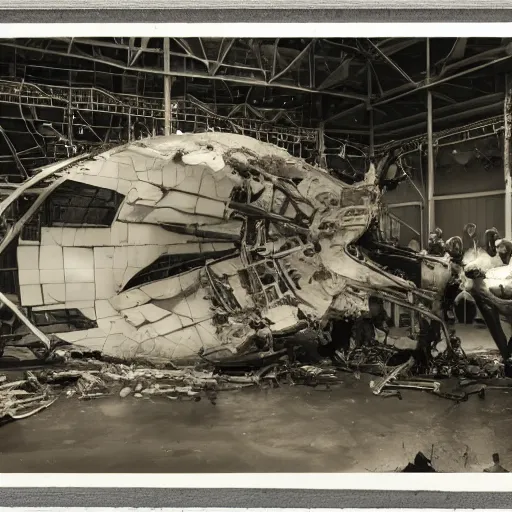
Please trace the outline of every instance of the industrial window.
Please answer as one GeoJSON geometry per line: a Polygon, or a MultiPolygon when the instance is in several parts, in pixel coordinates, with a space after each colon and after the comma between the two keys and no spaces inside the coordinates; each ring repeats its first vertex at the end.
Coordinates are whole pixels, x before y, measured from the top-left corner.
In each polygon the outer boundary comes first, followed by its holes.
{"type": "Polygon", "coordinates": [[[125,287],[127,289],[142,285],[147,283],[164,279],[204,266],[207,260],[212,259],[219,259],[234,254],[237,249],[229,249],[222,251],[213,251],[201,253],[166,255],[162,256],[150,265],[137,274],[129,281],[125,287]]]}
{"type": "Polygon", "coordinates": [[[48,227],[55,226],[86,226],[109,227],[112,223],[124,197],[118,192],[78,182],[66,181],[51,194],[45,202],[43,224],[48,227]]]}
{"type": "Polygon", "coordinates": [[[0,255],[0,289],[3,293],[12,294],[19,294],[18,281],[17,248],[17,239],[14,239],[5,249],[0,255]]]}

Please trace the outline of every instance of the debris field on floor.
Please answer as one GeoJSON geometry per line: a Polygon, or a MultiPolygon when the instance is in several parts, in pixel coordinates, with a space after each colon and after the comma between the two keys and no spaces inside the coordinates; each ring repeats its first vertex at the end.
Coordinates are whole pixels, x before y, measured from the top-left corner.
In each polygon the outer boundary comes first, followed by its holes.
{"type": "Polygon", "coordinates": [[[447,365],[442,355],[434,359],[428,374],[418,374],[418,368],[413,357],[409,356],[405,362],[392,366],[388,364],[394,355],[404,357],[400,352],[385,346],[356,349],[344,354],[338,351],[333,358],[312,364],[286,353],[254,353],[215,362],[207,361],[191,366],[179,368],[169,364],[158,366],[140,363],[127,364],[103,360],[86,351],[80,353],[75,346],[60,346],[53,351],[53,363],[24,371],[23,378],[10,378],[0,374],[0,424],[27,418],[48,408],[59,398],[76,398],[80,400],[91,400],[118,394],[120,398],[183,400],[198,401],[205,398],[215,405],[218,393],[250,387],[271,387],[289,385],[323,386],[327,388],[341,384],[349,371],[359,380],[362,372],[371,375],[369,394],[385,398],[395,396],[402,400],[400,389],[421,390],[458,402],[467,400],[472,393],[484,399],[486,389],[512,389],[512,379],[503,377],[503,366],[496,352],[460,357],[455,364],[447,365]]]}

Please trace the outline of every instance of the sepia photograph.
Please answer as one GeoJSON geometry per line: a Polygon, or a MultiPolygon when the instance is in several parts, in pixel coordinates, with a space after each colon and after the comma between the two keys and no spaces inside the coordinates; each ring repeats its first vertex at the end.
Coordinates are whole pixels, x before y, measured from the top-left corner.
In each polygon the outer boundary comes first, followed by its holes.
{"type": "Polygon", "coordinates": [[[202,37],[138,36],[113,37],[99,27],[89,37],[75,36],[70,25],[69,35],[0,38],[0,473],[147,473],[200,475],[210,473],[505,473],[512,469],[511,419],[512,365],[512,37],[346,37],[288,37],[202,37]]]}

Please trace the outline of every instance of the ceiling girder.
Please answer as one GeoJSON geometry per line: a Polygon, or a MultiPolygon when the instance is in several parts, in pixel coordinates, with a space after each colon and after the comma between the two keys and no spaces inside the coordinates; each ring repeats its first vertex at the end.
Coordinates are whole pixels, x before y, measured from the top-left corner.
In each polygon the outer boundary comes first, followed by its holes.
{"type": "Polygon", "coordinates": [[[425,80],[414,83],[409,83],[386,92],[379,98],[375,99],[372,103],[373,106],[381,105],[395,101],[404,97],[422,90],[427,90],[460,77],[470,74],[490,66],[503,62],[512,58],[512,45],[507,45],[492,50],[494,58],[490,57],[489,51],[484,52],[475,56],[459,61],[453,65],[447,66],[443,75],[434,76],[429,81],[425,80]],[[487,60],[484,63],[447,76],[442,76],[455,68],[451,68],[455,65],[459,68],[482,60],[487,60]]]}
{"type": "Polygon", "coordinates": [[[236,39],[231,38],[226,40],[223,38],[219,50],[218,59],[213,68],[210,69],[210,74],[211,76],[215,75],[223,63],[227,55],[231,49],[236,39]]]}
{"type": "MultiPolygon", "coordinates": [[[[439,125],[439,123],[455,123],[475,117],[474,118],[485,115],[498,114],[503,108],[503,101],[475,108],[470,110],[466,110],[447,116],[438,118],[434,117],[434,125],[439,125]]],[[[391,131],[375,133],[375,137],[383,138],[382,137],[390,138],[402,135],[406,135],[423,130],[426,130],[427,122],[426,121],[391,131]]]]}
{"type": "MultiPolygon", "coordinates": [[[[430,80],[414,81],[406,71],[408,67],[403,63],[404,71],[390,56],[426,40],[390,38],[379,42],[366,39],[372,49],[363,40],[359,40],[361,53],[345,60],[345,52],[340,49],[336,58],[336,43],[323,39],[307,41],[299,46],[277,39],[268,43],[269,51],[265,52],[261,42],[250,40],[247,49],[250,55],[250,61],[242,59],[240,64],[233,63],[230,52],[237,39],[219,39],[212,50],[210,40],[203,42],[200,37],[192,40],[176,38],[172,39],[179,45],[170,55],[184,59],[191,59],[196,62],[173,60],[173,67],[168,74],[159,68],[135,67],[143,53],[163,54],[162,48],[149,48],[149,38],[125,38],[121,43],[83,38],[53,38],[67,43],[67,48],[51,50],[51,39],[46,46],[36,39],[29,40],[23,45],[14,40],[0,43],[10,47],[69,58],[83,59],[129,71],[152,74],[189,77],[207,80],[220,80],[226,85],[231,82],[249,86],[272,87],[353,100],[348,107],[326,119],[325,123],[332,123],[357,113],[399,100],[420,91],[434,88],[443,83],[451,85],[458,77],[471,75],[492,65],[503,62],[512,57],[512,43],[510,38],[502,39],[499,47],[463,58],[469,52],[466,38],[457,38],[447,56],[438,63],[443,66],[430,80]],[[361,94],[336,90],[347,77],[358,77],[348,72],[351,60],[357,64],[368,55],[369,50],[375,60],[376,54],[405,79],[407,83],[384,92],[374,66],[370,63],[376,86],[371,97],[361,94]],[[103,55],[111,52],[97,50],[102,47],[127,50],[127,61],[124,57],[110,58],[103,55]],[[335,61],[332,72],[321,81],[316,73],[331,61],[335,61]],[[308,85],[301,85],[292,71],[301,66],[301,82],[308,85]],[[331,48],[326,50],[324,42],[331,43],[331,48]],[[207,44],[208,54],[204,51],[207,44]]],[[[497,100],[488,104],[495,94],[460,103],[438,92],[432,92],[435,96],[450,104],[435,110],[436,122],[460,118],[496,108],[497,100]],[[457,105],[467,109],[475,107],[473,112],[458,112],[457,105]]],[[[380,137],[387,135],[384,130],[389,130],[390,135],[423,126],[426,113],[421,113],[375,126],[376,134],[380,137]]],[[[237,55],[240,50],[240,44],[236,43],[237,55]]],[[[356,86],[356,92],[365,88],[356,86]]]]}
{"type": "MultiPolygon", "coordinates": [[[[231,75],[211,75],[207,72],[193,71],[185,69],[171,69],[170,73],[166,73],[161,69],[157,69],[148,67],[140,68],[135,66],[131,67],[118,61],[104,57],[100,58],[89,55],[65,52],[23,45],[13,42],[2,42],[1,44],[5,46],[44,54],[48,54],[68,58],[75,58],[107,65],[128,71],[150,74],[179,76],[215,80],[219,80],[253,86],[273,87],[298,91],[315,94],[320,93],[330,96],[351,99],[363,102],[367,101],[366,95],[349,92],[337,91],[320,91],[316,89],[295,84],[278,82],[275,77],[271,82],[253,77],[247,77],[231,75]]],[[[297,61],[297,57],[288,67],[290,68],[297,61]]],[[[278,75],[282,76],[283,72],[278,75]]],[[[187,55],[180,55],[183,57],[187,55]]]]}
{"type": "Polygon", "coordinates": [[[351,107],[331,116],[324,121],[325,124],[332,123],[332,122],[346,117],[357,112],[364,110],[367,108],[367,104],[359,104],[351,107]]]}
{"type": "Polygon", "coordinates": [[[451,64],[446,64],[440,74],[441,77],[446,73],[450,71],[454,71],[469,65],[475,64],[479,63],[483,61],[491,61],[504,55],[512,55],[512,43],[508,43],[510,44],[503,45],[497,48],[482,52],[476,55],[454,62],[451,64]]]}
{"type": "Polygon", "coordinates": [[[350,68],[351,58],[347,58],[341,62],[339,66],[329,75],[325,79],[319,86],[318,89],[322,91],[326,89],[342,82],[348,78],[350,68]]]}
{"type": "MultiPolygon", "coordinates": [[[[150,39],[151,38],[142,38],[141,41],[141,48],[137,50],[136,54],[129,61],[129,67],[134,66],[140,56],[148,46],[150,39]]],[[[131,51],[129,51],[129,55],[131,58],[131,51]]]]}
{"type": "Polygon", "coordinates": [[[415,83],[410,76],[402,70],[402,68],[397,64],[377,46],[369,39],[366,39],[369,43],[385,61],[403,77],[407,81],[411,83],[415,83]]]}
{"type": "Polygon", "coordinates": [[[414,38],[412,39],[400,39],[396,42],[390,41],[392,42],[386,41],[382,44],[376,45],[389,57],[394,54],[406,49],[423,41],[424,41],[424,38],[414,38]]]}
{"type": "Polygon", "coordinates": [[[311,40],[306,46],[290,63],[287,67],[277,74],[276,74],[268,81],[271,85],[274,81],[283,76],[290,71],[304,59],[308,55],[314,40],[311,40]]]}
{"type": "Polygon", "coordinates": [[[467,45],[468,38],[457,38],[451,51],[446,60],[448,62],[459,60],[464,57],[467,45]]]}
{"type": "MultiPolygon", "coordinates": [[[[460,102],[433,110],[434,119],[438,119],[444,116],[457,113],[469,109],[497,103],[504,100],[504,93],[497,93],[475,98],[464,102],[460,102]]],[[[413,122],[420,121],[426,122],[427,112],[426,111],[407,117],[403,117],[397,120],[375,125],[374,129],[376,133],[384,132],[389,133],[394,133],[391,131],[397,128],[404,129],[408,129],[413,122]]]]}

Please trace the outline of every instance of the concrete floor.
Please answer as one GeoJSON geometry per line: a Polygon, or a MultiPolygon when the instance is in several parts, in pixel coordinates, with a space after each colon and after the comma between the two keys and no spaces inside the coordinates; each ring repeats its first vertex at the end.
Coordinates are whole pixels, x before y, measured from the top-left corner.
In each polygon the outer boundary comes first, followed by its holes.
{"type": "Polygon", "coordinates": [[[456,324],[455,328],[457,336],[461,339],[463,349],[468,354],[469,354],[492,350],[497,350],[496,345],[489,331],[485,325],[476,323],[472,325],[456,324]]]}
{"type": "MultiPolygon", "coordinates": [[[[112,397],[89,402],[62,398],[50,408],[31,418],[0,427],[0,472],[322,472],[393,471],[406,465],[420,449],[429,456],[434,445],[433,465],[440,471],[480,471],[490,465],[492,453],[499,452],[504,466],[512,470],[512,443],[509,438],[512,427],[512,404],[509,392],[489,390],[484,401],[472,395],[468,402],[457,404],[445,399],[415,391],[403,392],[403,400],[375,397],[368,386],[372,377],[364,375],[358,380],[348,373],[343,384],[329,391],[298,386],[267,390],[247,390],[220,394],[216,407],[204,400],[199,403],[112,397]]],[[[486,328],[458,326],[457,331],[467,353],[496,348],[486,328]]]]}
{"type": "Polygon", "coordinates": [[[359,381],[347,373],[346,382],[329,391],[298,386],[266,390],[247,390],[221,394],[216,406],[205,400],[197,403],[112,397],[88,402],[63,398],[47,410],[31,418],[2,426],[0,432],[0,472],[191,472],[344,472],[393,471],[406,465],[420,449],[429,456],[434,444],[434,466],[440,471],[480,471],[489,466],[493,452],[499,452],[504,466],[512,469],[512,444],[510,440],[512,422],[510,394],[503,391],[488,391],[485,401],[471,395],[468,402],[458,404],[425,393],[412,391],[403,393],[403,400],[375,397],[369,387],[370,377],[363,375],[359,381]]]}

